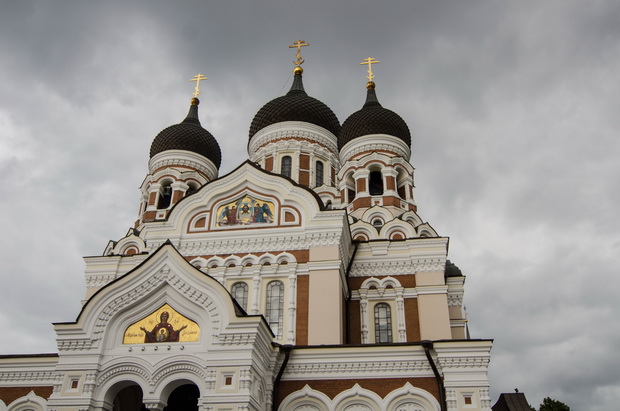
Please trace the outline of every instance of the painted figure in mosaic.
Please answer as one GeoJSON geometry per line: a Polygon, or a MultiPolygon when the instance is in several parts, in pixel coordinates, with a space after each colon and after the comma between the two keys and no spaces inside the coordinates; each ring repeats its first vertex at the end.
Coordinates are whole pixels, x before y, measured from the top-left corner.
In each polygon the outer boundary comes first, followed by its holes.
{"type": "Polygon", "coordinates": [[[169,313],[165,310],[160,316],[160,322],[152,329],[154,330],[149,331],[143,327],[139,328],[145,333],[145,343],[168,342],[178,342],[180,334],[187,326],[186,325],[182,326],[179,330],[174,330],[174,328],[168,321],[169,317],[169,313]]]}
{"type": "Polygon", "coordinates": [[[260,203],[256,203],[256,205],[254,209],[255,211],[254,218],[254,222],[258,223],[262,223],[266,222],[264,216],[263,208],[261,204],[260,203]]]}

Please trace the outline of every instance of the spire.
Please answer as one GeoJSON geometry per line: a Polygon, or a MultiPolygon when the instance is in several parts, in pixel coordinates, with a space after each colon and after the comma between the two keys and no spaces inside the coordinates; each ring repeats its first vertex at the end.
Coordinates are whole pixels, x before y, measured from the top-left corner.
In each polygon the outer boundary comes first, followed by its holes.
{"type": "Polygon", "coordinates": [[[375,83],[371,81],[370,80],[367,84],[367,95],[365,103],[362,108],[382,107],[377,98],[375,90],[375,83]]]}
{"type": "Polygon", "coordinates": [[[192,98],[190,107],[188,113],[186,117],[182,122],[187,124],[188,123],[192,124],[201,125],[198,115],[198,107],[199,103],[200,103],[198,98],[194,97],[195,98],[192,98]]]}
{"type": "Polygon", "coordinates": [[[291,88],[287,94],[287,96],[297,95],[301,95],[306,96],[307,94],[304,89],[302,78],[302,71],[304,70],[300,70],[300,71],[295,73],[293,82],[291,88]]]}

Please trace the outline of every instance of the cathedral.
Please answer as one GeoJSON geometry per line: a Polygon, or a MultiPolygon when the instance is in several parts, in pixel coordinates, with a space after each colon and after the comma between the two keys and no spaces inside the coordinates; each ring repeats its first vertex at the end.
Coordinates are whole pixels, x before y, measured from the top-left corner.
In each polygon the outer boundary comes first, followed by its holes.
{"type": "Polygon", "coordinates": [[[448,258],[448,237],[441,236],[419,215],[414,190],[414,168],[411,164],[411,133],[405,120],[379,102],[372,68],[373,58],[363,60],[367,68],[366,100],[342,124],[327,105],[309,95],[304,84],[300,49],[307,44],[299,40],[291,90],[260,108],[249,126],[248,159],[227,175],[220,175],[221,154],[217,139],[200,123],[198,94],[201,75],[195,76],[196,88],[185,120],[162,130],[152,141],[146,177],[142,183],[138,217],[124,237],[108,243],[102,255],[85,258],[86,291],[81,310],[71,321],[55,324],[58,354],[0,355],[0,411],[165,410],[248,411],[422,411],[491,410],[488,373],[492,339],[470,339],[463,307],[465,275],[448,258]]]}

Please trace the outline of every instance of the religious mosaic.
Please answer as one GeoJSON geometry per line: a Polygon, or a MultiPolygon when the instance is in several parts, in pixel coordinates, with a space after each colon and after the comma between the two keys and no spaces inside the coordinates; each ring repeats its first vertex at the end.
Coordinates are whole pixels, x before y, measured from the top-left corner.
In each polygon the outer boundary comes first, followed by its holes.
{"type": "Polygon", "coordinates": [[[200,328],[197,324],[176,311],[170,305],[166,304],[146,317],[129,326],[124,333],[123,344],[161,343],[166,342],[194,342],[199,340],[200,334],[200,328]]]}
{"type": "Polygon", "coordinates": [[[272,202],[260,200],[250,195],[245,195],[240,198],[223,205],[218,208],[217,213],[217,226],[246,226],[260,224],[270,224],[274,222],[274,214],[275,208],[272,202]]]}

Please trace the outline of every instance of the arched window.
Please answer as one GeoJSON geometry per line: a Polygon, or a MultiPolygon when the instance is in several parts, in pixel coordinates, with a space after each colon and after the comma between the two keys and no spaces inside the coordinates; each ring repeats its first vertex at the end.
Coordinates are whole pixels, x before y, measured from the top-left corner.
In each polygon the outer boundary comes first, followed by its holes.
{"type": "Polygon", "coordinates": [[[242,282],[234,283],[231,289],[231,293],[233,297],[240,306],[245,310],[247,309],[248,287],[246,283],[242,282]]]}
{"type": "Polygon", "coordinates": [[[375,327],[375,343],[392,343],[392,331],[391,312],[389,304],[385,303],[380,303],[375,305],[374,309],[375,327]]]}
{"type": "Polygon", "coordinates": [[[170,204],[172,197],[172,189],[171,184],[169,181],[165,181],[160,188],[159,198],[157,208],[160,209],[167,209],[170,204]]]}
{"type": "Polygon", "coordinates": [[[383,180],[381,171],[371,171],[369,175],[369,195],[382,195],[384,190],[383,185],[383,180]]]}
{"type": "Polygon", "coordinates": [[[279,340],[282,336],[283,316],[284,298],[284,284],[280,281],[273,281],[268,284],[267,291],[267,297],[265,314],[267,321],[276,337],[279,340]]]}
{"type": "Polygon", "coordinates": [[[315,172],[316,176],[315,174],[316,187],[322,186],[324,183],[324,166],[322,162],[320,161],[316,161],[315,172]]]}
{"type": "Polygon", "coordinates": [[[281,174],[285,176],[290,178],[291,177],[292,163],[292,158],[289,156],[283,156],[281,160],[281,174]]]}

